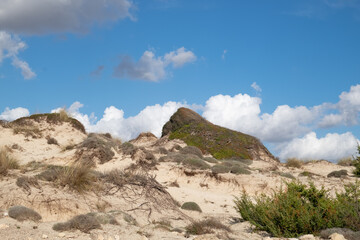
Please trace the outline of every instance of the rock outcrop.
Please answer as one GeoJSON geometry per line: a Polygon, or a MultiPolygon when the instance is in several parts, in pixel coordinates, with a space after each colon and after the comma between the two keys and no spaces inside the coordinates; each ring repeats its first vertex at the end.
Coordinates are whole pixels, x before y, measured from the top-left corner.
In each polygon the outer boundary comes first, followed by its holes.
{"type": "Polygon", "coordinates": [[[211,153],[216,159],[234,158],[238,158],[269,161],[276,161],[274,157],[262,143],[256,138],[252,136],[215,125],[208,121],[192,110],[185,108],[179,108],[178,110],[163,127],[162,136],[169,135],[169,139],[180,139],[187,143],[188,145],[197,147],[203,151],[203,153],[211,153]]]}

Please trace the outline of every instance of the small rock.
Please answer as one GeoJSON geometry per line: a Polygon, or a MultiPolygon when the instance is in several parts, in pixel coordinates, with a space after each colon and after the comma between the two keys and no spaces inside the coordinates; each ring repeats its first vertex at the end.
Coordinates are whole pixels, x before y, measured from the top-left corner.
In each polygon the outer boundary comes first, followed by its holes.
{"type": "Polygon", "coordinates": [[[336,233],[331,234],[329,237],[331,240],[346,240],[346,239],[343,235],[336,233]]]}
{"type": "Polygon", "coordinates": [[[5,224],[0,224],[0,231],[1,229],[5,229],[9,228],[9,226],[5,224]]]}
{"type": "Polygon", "coordinates": [[[114,239],[110,236],[109,235],[108,240],[112,240],[114,239]]]}
{"type": "Polygon", "coordinates": [[[58,236],[61,237],[65,237],[65,233],[59,233],[58,236]]]}
{"type": "Polygon", "coordinates": [[[42,237],[42,239],[47,239],[49,237],[45,234],[43,234],[42,237]]]}
{"type": "Polygon", "coordinates": [[[120,240],[120,236],[118,235],[113,236],[115,237],[115,240],[120,240]]]}
{"type": "Polygon", "coordinates": [[[141,240],[147,240],[149,239],[145,236],[143,236],[142,235],[141,240]]]}
{"type": "Polygon", "coordinates": [[[270,237],[266,237],[261,240],[271,240],[271,238],[270,237]]]}
{"type": "Polygon", "coordinates": [[[8,212],[4,212],[3,214],[6,218],[8,216],[8,212]]]}
{"type": "Polygon", "coordinates": [[[304,235],[299,238],[299,240],[315,240],[317,239],[313,236],[315,235],[309,234],[305,235],[304,235]]]}

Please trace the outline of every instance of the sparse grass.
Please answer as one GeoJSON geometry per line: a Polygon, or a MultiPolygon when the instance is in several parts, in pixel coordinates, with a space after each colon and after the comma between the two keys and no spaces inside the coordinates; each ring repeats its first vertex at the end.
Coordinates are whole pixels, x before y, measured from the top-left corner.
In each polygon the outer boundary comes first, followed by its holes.
{"type": "Polygon", "coordinates": [[[308,171],[305,171],[299,174],[299,176],[301,176],[312,177],[316,175],[317,174],[312,173],[308,171]]]}
{"type": "Polygon", "coordinates": [[[8,211],[8,215],[12,218],[17,219],[15,220],[22,221],[29,220],[37,222],[41,220],[42,218],[40,214],[33,210],[29,208],[22,206],[12,206],[8,211]]]}
{"type": "Polygon", "coordinates": [[[212,218],[210,219],[208,219],[200,221],[196,221],[186,226],[186,231],[188,234],[197,235],[201,235],[211,233],[215,232],[213,231],[214,229],[221,230],[228,232],[231,232],[230,228],[226,226],[217,220],[212,218]]]}
{"type": "Polygon", "coordinates": [[[288,158],[285,165],[287,167],[297,168],[301,168],[303,166],[304,162],[296,158],[288,158]]]}
{"type": "Polygon", "coordinates": [[[202,212],[201,208],[200,207],[197,203],[193,202],[186,202],[180,207],[185,210],[195,211],[202,212]]]}
{"type": "Polygon", "coordinates": [[[116,149],[120,146],[117,141],[111,138],[104,137],[103,135],[99,134],[93,134],[93,133],[88,135],[88,136],[78,147],[77,153],[79,160],[85,162],[95,164],[95,159],[99,160],[101,164],[105,163],[111,160],[115,154],[112,149],[112,148],[116,149]]]}
{"type": "Polygon", "coordinates": [[[14,134],[22,134],[26,137],[31,137],[35,139],[40,138],[42,137],[42,133],[41,133],[40,129],[34,126],[14,126],[13,129],[14,134]]]}
{"type": "Polygon", "coordinates": [[[59,114],[59,120],[63,122],[67,122],[69,120],[69,116],[65,109],[64,108],[60,110],[58,114],[59,114]]]}
{"type": "Polygon", "coordinates": [[[236,209],[241,215],[244,220],[249,221],[258,229],[266,231],[276,237],[297,237],[306,234],[312,234],[324,229],[336,227],[342,227],[349,228],[353,230],[360,230],[360,183],[350,184],[345,187],[345,192],[341,194],[337,194],[336,198],[331,198],[328,193],[324,188],[318,189],[312,184],[309,186],[294,181],[286,184],[286,190],[282,189],[272,194],[272,196],[261,195],[251,199],[244,191],[243,195],[235,200],[236,209]]]}
{"type": "Polygon", "coordinates": [[[3,149],[0,149],[0,175],[6,175],[10,169],[19,169],[19,167],[20,167],[17,159],[13,158],[5,148],[1,148],[3,149]]]}
{"type": "Polygon", "coordinates": [[[287,173],[276,171],[274,173],[279,175],[283,177],[285,177],[291,179],[296,179],[291,173],[287,173]]]}
{"type": "Polygon", "coordinates": [[[58,184],[64,187],[67,186],[71,189],[75,190],[79,192],[83,192],[94,189],[96,186],[96,182],[98,179],[92,168],[85,164],[74,164],[74,165],[61,168],[59,172],[58,171],[57,180],[58,184]]]}
{"type": "Polygon", "coordinates": [[[35,114],[28,117],[26,117],[20,118],[12,122],[11,121],[11,125],[15,127],[18,126],[28,126],[29,124],[28,120],[33,120],[37,122],[43,121],[43,120],[51,124],[56,124],[64,122],[68,122],[69,123],[76,129],[82,132],[82,133],[86,133],[85,128],[79,121],[75,119],[68,116],[66,112],[61,113],[60,111],[60,113],[35,114]]]}
{"type": "Polygon", "coordinates": [[[90,214],[82,214],[84,215],[79,215],[66,222],[62,223],[58,223],[54,225],[53,226],[52,230],[63,232],[61,231],[79,230],[85,233],[89,233],[91,230],[96,229],[101,229],[101,225],[95,216],[94,216],[90,214]]]}
{"type": "Polygon", "coordinates": [[[347,158],[343,158],[339,160],[337,164],[341,166],[354,166],[355,162],[355,160],[351,157],[345,157],[347,158]]]}

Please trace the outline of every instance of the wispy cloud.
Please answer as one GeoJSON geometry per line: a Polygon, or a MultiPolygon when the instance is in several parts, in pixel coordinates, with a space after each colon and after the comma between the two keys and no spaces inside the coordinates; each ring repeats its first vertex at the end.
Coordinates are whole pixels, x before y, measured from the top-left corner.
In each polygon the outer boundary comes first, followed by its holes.
{"type": "Polygon", "coordinates": [[[105,67],[104,65],[99,65],[101,66],[98,66],[95,70],[90,73],[91,76],[96,78],[100,77],[105,67]]]}
{"type": "Polygon", "coordinates": [[[35,77],[36,75],[30,68],[28,63],[20,59],[19,58],[18,56],[21,50],[22,52],[27,47],[26,43],[21,40],[18,36],[15,36],[3,31],[0,31],[0,63],[5,59],[9,58],[12,62],[12,65],[20,69],[22,74],[25,79],[31,79],[35,77]]]}
{"type": "Polygon", "coordinates": [[[186,50],[183,46],[175,51],[171,51],[163,56],[156,57],[154,51],[145,51],[141,58],[140,58],[138,62],[134,62],[130,56],[123,57],[121,63],[115,68],[114,72],[114,76],[118,78],[123,78],[136,79],[148,81],[156,82],[163,79],[167,76],[167,69],[170,65],[174,68],[179,68],[183,66],[187,63],[194,62],[197,58],[195,54],[192,51],[186,50]]]}
{"type": "Polygon", "coordinates": [[[251,85],[251,86],[257,93],[261,93],[262,91],[261,87],[255,82],[254,81],[251,85]]]}

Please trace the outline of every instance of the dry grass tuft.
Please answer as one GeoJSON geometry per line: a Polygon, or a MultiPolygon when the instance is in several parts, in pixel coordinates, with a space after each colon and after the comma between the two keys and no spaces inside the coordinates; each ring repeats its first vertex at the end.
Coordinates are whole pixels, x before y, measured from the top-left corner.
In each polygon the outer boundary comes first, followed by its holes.
{"type": "Polygon", "coordinates": [[[341,166],[353,166],[355,163],[354,159],[351,157],[346,157],[348,158],[343,158],[339,160],[337,164],[341,166]]]}
{"type": "Polygon", "coordinates": [[[83,192],[88,191],[94,189],[95,185],[94,185],[97,181],[98,179],[96,175],[89,165],[83,164],[74,164],[71,166],[65,167],[61,169],[58,173],[57,179],[58,183],[62,186],[67,186],[71,189],[75,190],[79,192],[83,192]]]}
{"type": "Polygon", "coordinates": [[[52,166],[54,165],[47,166],[47,169],[36,176],[39,179],[55,183],[63,187],[67,186],[71,189],[81,193],[87,191],[95,189],[98,185],[96,184],[98,180],[97,174],[93,171],[89,165],[78,163],[76,163],[70,166],[52,166]]]}
{"type": "Polygon", "coordinates": [[[288,158],[285,165],[287,167],[297,168],[301,168],[303,166],[304,162],[296,158],[288,158]]]}
{"type": "Polygon", "coordinates": [[[16,134],[22,134],[26,137],[31,137],[35,139],[40,138],[42,137],[42,133],[41,133],[40,129],[34,126],[25,126],[27,125],[22,126],[18,125],[13,127],[13,133],[16,134]]]}
{"type": "Polygon", "coordinates": [[[230,228],[226,226],[217,220],[212,218],[211,219],[201,220],[203,221],[198,221],[194,222],[187,226],[186,227],[186,232],[189,234],[197,235],[201,235],[205,234],[212,233],[214,229],[221,230],[228,232],[231,232],[230,228]]]}
{"type": "Polygon", "coordinates": [[[59,120],[63,122],[65,122],[69,121],[69,116],[65,109],[64,108],[60,110],[59,113],[59,120]]]}
{"type": "Polygon", "coordinates": [[[42,218],[40,214],[33,210],[29,208],[22,206],[13,206],[8,210],[8,214],[10,217],[15,219],[19,221],[31,220],[36,222],[41,220],[42,218]]]}
{"type": "Polygon", "coordinates": [[[18,160],[10,156],[9,151],[4,148],[2,149],[0,149],[0,175],[5,175],[7,174],[9,169],[19,169],[19,165],[18,160]]]}

